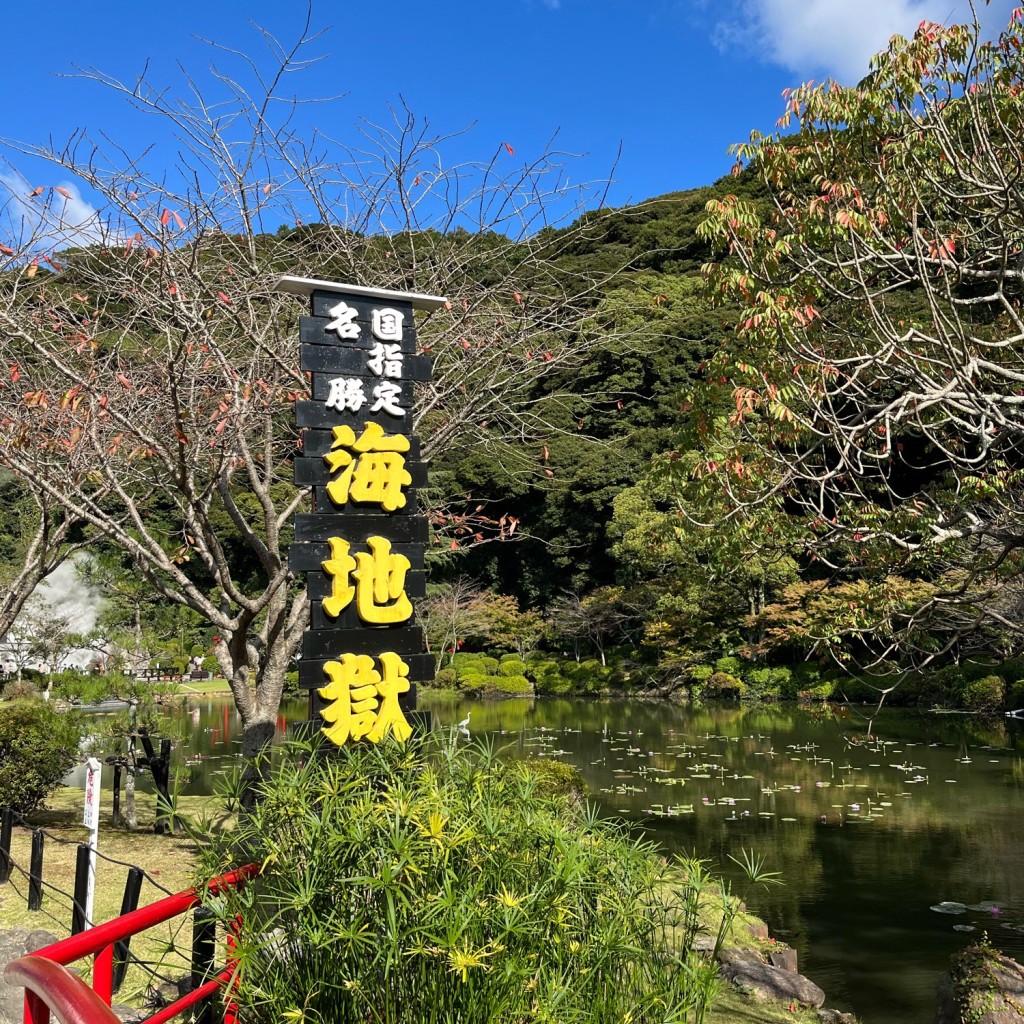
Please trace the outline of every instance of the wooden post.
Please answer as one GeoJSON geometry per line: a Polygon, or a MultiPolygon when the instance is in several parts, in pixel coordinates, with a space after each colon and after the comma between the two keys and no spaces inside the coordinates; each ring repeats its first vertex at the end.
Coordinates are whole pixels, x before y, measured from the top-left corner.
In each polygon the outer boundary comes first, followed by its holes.
{"type": "Polygon", "coordinates": [[[120,790],[122,770],[122,766],[119,762],[115,762],[113,766],[113,791],[112,814],[112,823],[115,827],[121,824],[120,811],[120,790]]]}
{"type": "Polygon", "coordinates": [[[89,876],[91,865],[91,847],[87,844],[79,844],[77,851],[71,931],[72,936],[81,932],[87,927],[86,903],[87,905],[89,876]]]}
{"type": "Polygon", "coordinates": [[[10,853],[14,815],[12,810],[8,807],[3,807],[0,811],[0,883],[8,883],[12,867],[12,862],[10,853]]]}
{"type": "MultiPolygon", "coordinates": [[[[216,927],[215,915],[211,909],[201,906],[196,908],[193,919],[193,931],[191,973],[192,990],[194,991],[215,975],[214,964],[216,927]]],[[[195,1020],[195,1024],[214,1024],[214,1004],[212,998],[208,997],[201,1001],[195,1020]]]]}
{"type": "MultiPolygon", "coordinates": [[[[120,917],[122,917],[136,910],[138,907],[144,874],[142,870],[136,867],[131,867],[128,872],[121,907],[120,917]]],[[[114,943],[114,959],[112,981],[112,993],[118,992],[122,986],[128,965],[130,937],[114,943]]]]}
{"type": "Polygon", "coordinates": [[[41,909],[42,899],[42,879],[43,867],[44,833],[40,828],[32,833],[32,839],[29,882],[27,903],[29,911],[37,911],[41,909]]]}

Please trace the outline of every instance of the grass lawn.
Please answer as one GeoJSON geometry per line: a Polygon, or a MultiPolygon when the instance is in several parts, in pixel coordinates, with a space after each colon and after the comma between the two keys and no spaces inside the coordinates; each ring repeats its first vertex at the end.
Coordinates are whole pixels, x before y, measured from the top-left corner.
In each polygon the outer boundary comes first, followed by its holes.
{"type": "MultiPolygon", "coordinates": [[[[156,800],[151,794],[139,794],[137,800],[139,830],[133,833],[110,825],[110,805],[101,808],[94,916],[98,924],[119,915],[128,868],[103,858],[138,866],[153,877],[143,881],[140,905],[152,903],[166,895],[158,885],[173,893],[189,888],[195,881],[195,846],[184,830],[179,836],[158,836],[152,832],[156,800]]],[[[64,842],[57,842],[47,836],[44,847],[43,880],[69,894],[73,892],[77,845],[88,840],[88,830],[82,826],[82,792],[76,789],[60,789],[47,801],[47,808],[31,815],[31,823],[64,842]]],[[[33,913],[27,910],[27,879],[16,867],[8,884],[0,886],[0,926],[48,930],[61,939],[70,935],[71,899],[44,886],[42,910],[33,913]]],[[[163,960],[167,966],[163,973],[176,977],[187,972],[191,947],[191,916],[185,916],[152,929],[132,939],[131,952],[144,960],[163,960]]],[[[214,817],[222,809],[216,797],[181,797],[178,811],[186,818],[214,817]]],[[[12,860],[27,872],[30,861],[31,829],[16,826],[12,840],[12,860]]],[[[117,1001],[132,1002],[143,995],[149,984],[143,970],[132,966],[117,1001]]]]}
{"type": "Polygon", "coordinates": [[[210,680],[195,680],[183,681],[177,684],[178,690],[182,694],[230,694],[230,688],[226,679],[222,677],[216,677],[210,680]]]}

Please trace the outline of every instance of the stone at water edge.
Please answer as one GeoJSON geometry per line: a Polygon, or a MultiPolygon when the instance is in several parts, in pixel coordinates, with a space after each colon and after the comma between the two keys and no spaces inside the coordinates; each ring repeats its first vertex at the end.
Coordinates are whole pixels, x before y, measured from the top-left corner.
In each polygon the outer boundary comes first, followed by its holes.
{"type": "MultiPolygon", "coordinates": [[[[1009,957],[993,952],[986,965],[985,977],[971,987],[970,1005],[972,1013],[972,1021],[978,1024],[1024,1024],[1024,967],[1009,957]]],[[[940,984],[935,1024],[960,1024],[962,1019],[950,975],[945,975],[940,984]]]]}
{"type": "Polygon", "coordinates": [[[732,963],[723,967],[722,976],[727,980],[761,998],[782,1002],[797,1002],[805,1006],[815,1008],[823,1006],[826,994],[820,988],[804,976],[763,963],[732,963]]]}
{"type": "Polygon", "coordinates": [[[764,964],[764,958],[757,950],[747,947],[726,947],[719,950],[717,959],[723,965],[750,963],[764,964]]]}
{"type": "Polygon", "coordinates": [[[835,1009],[820,1009],[817,1014],[821,1024],[859,1024],[857,1018],[852,1013],[845,1013],[835,1009]]]}
{"type": "Polygon", "coordinates": [[[771,965],[793,973],[798,973],[798,955],[797,950],[783,947],[772,950],[768,954],[768,961],[771,965]]]}

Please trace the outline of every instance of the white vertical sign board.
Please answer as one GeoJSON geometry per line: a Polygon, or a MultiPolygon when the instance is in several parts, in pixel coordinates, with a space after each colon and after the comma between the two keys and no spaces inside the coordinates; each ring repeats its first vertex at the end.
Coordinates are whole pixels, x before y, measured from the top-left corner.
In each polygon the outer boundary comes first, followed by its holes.
{"type": "Polygon", "coordinates": [[[98,846],[99,811],[102,765],[98,759],[91,757],[87,761],[87,766],[83,823],[90,831],[89,841],[90,857],[85,912],[85,920],[87,929],[93,925],[93,914],[96,873],[96,853],[98,846]]]}

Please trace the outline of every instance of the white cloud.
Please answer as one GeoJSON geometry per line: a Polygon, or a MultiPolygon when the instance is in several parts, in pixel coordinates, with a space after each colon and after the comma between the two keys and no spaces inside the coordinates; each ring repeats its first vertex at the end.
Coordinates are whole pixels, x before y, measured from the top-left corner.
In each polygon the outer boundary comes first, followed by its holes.
{"type": "MultiPolygon", "coordinates": [[[[911,35],[923,19],[943,23],[971,20],[971,9],[966,0],[794,0],[733,0],[730,13],[715,25],[714,43],[726,52],[741,49],[757,55],[764,62],[778,64],[804,78],[829,76],[849,85],[868,74],[870,56],[885,47],[891,34],[911,35]]],[[[993,36],[1007,23],[1013,4],[1008,0],[995,0],[987,6],[979,1],[977,7],[984,35],[993,36]]]]}
{"type": "Polygon", "coordinates": [[[72,182],[65,181],[45,186],[40,194],[33,196],[34,188],[22,174],[15,170],[0,173],[0,229],[8,236],[9,244],[26,245],[33,251],[53,251],[110,241],[111,233],[96,209],[83,199],[77,186],[72,182]]]}

